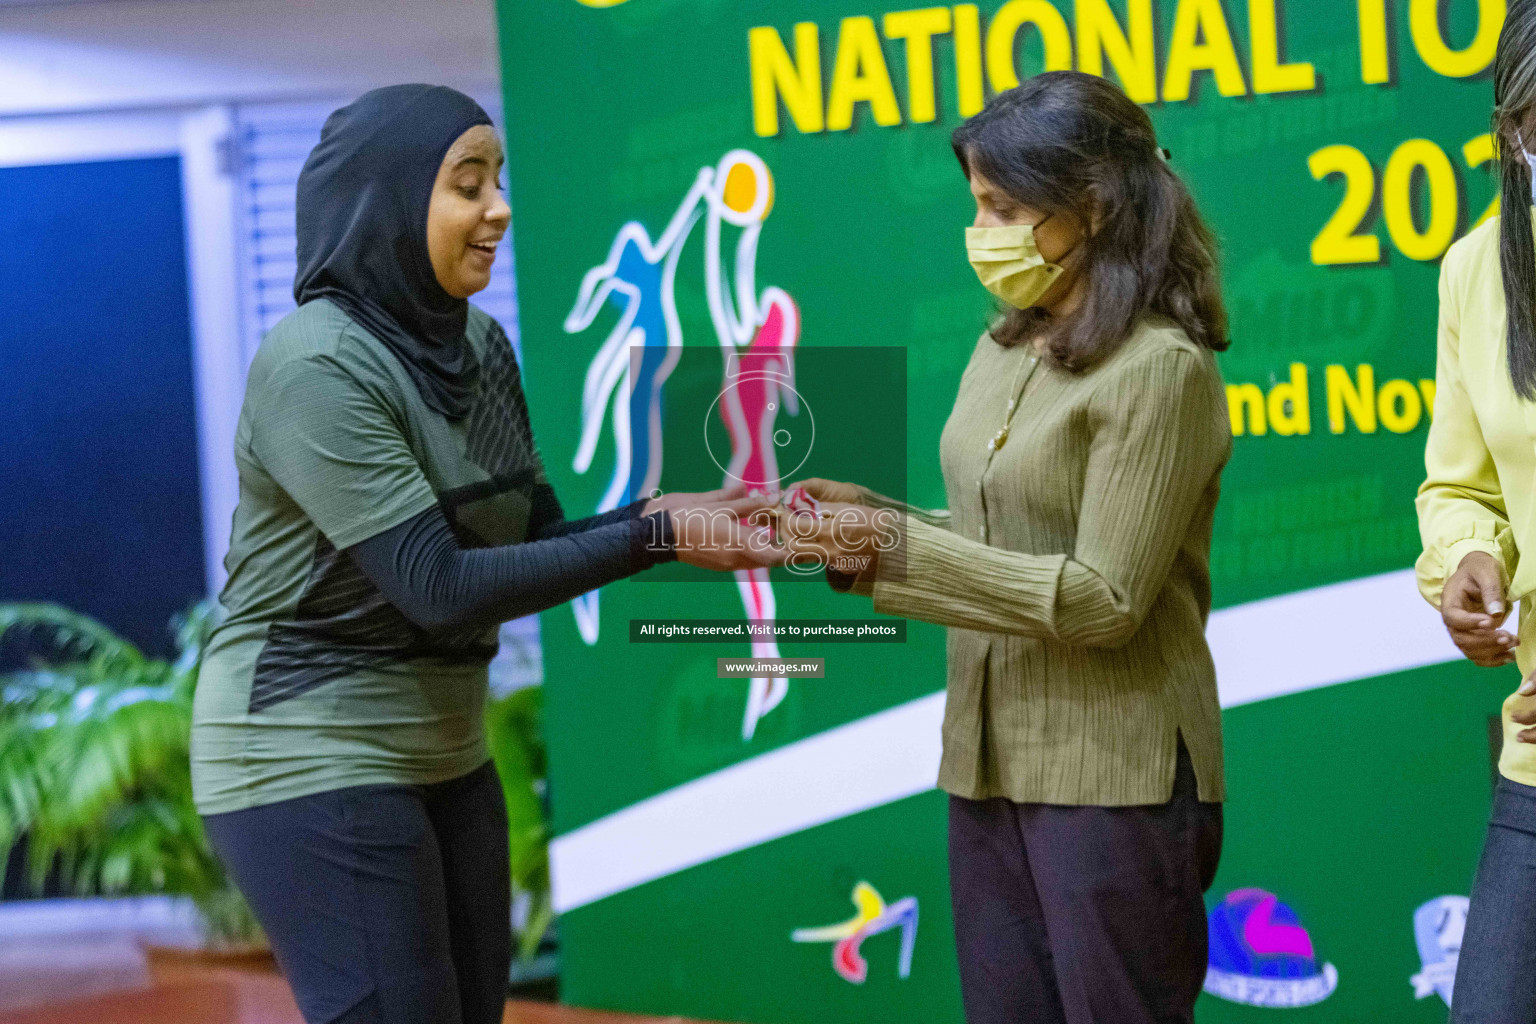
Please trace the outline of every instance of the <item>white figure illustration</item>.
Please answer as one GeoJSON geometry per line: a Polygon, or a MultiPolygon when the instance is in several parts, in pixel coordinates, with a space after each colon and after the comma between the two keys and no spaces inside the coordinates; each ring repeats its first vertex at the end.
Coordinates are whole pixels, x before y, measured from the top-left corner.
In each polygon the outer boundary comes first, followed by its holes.
{"type": "MultiPolygon", "coordinates": [[[[590,363],[584,382],[581,407],[582,429],[572,468],[584,475],[593,463],[610,406],[615,457],[612,477],[595,510],[599,513],[615,509],[626,496],[633,500],[651,495],[659,485],[663,458],[661,407],[663,386],[676,365],[683,341],[674,298],[675,272],[688,235],[700,215],[699,206],[712,182],[713,169],[702,170],[659,238],[653,242],[645,226],[635,220],[622,225],[604,262],[585,273],[575,305],[563,323],[567,333],[578,333],[590,326],[606,302],[618,307],[620,318],[590,363]]],[[[595,644],[599,636],[599,590],[576,597],[572,605],[580,635],[587,644],[595,644]]]]}

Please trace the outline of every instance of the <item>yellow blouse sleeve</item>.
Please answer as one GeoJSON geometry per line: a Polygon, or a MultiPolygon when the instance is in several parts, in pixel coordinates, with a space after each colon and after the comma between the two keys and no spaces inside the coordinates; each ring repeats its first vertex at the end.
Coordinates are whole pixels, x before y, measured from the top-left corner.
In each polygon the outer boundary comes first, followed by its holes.
{"type": "Polygon", "coordinates": [[[1467,554],[1476,551],[1487,553],[1498,562],[1506,589],[1515,570],[1516,553],[1501,484],[1465,387],[1460,368],[1459,295],[1452,279],[1454,261],[1448,256],[1442,265],[1439,287],[1439,317],[1434,408],[1426,448],[1426,479],[1420,487],[1416,501],[1423,550],[1415,566],[1420,593],[1438,608],[1445,582],[1467,554]]]}

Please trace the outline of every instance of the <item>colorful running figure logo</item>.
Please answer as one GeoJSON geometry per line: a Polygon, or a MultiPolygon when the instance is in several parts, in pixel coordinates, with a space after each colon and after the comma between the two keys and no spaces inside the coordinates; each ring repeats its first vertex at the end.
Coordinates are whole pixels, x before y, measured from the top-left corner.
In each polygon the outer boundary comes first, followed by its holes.
{"type": "Polygon", "coordinates": [[[910,896],[887,905],[873,886],[861,880],[855,886],[851,898],[857,909],[855,916],[842,923],[828,926],[796,929],[791,934],[792,941],[800,943],[833,942],[832,965],[837,974],[851,984],[863,984],[867,977],[868,965],[859,947],[867,937],[900,928],[901,933],[898,966],[898,978],[909,978],[918,922],[918,900],[910,896]]]}

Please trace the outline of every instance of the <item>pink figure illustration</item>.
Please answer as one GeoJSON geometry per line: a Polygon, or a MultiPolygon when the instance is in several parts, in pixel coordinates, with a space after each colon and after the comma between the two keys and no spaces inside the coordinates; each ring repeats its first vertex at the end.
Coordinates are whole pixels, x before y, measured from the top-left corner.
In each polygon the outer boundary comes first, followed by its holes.
{"type": "MultiPolygon", "coordinates": [[[[797,306],[782,289],[771,287],[759,291],[756,282],[756,254],[759,237],[774,200],[773,176],[761,158],[748,150],[734,150],[724,155],[716,166],[704,221],[705,292],[711,320],[722,351],[725,375],[721,406],[734,451],[724,479],[728,486],[739,480],[771,497],[778,497],[780,471],[774,456],[777,412],[785,405],[798,412],[793,388],[791,351],[799,336],[800,324],[797,306]],[[740,229],[732,261],[726,261],[722,235],[725,225],[740,229]]],[[[787,678],[751,679],[743,726],[743,739],[752,739],[757,722],[783,700],[788,691],[787,678]]],[[[738,586],[749,620],[767,622],[775,618],[774,596],[767,571],[737,572],[738,586]]],[[[778,645],[770,640],[752,642],[753,657],[778,657],[778,645]]]]}
{"type": "MultiPolygon", "coordinates": [[[[720,411],[732,441],[732,460],[727,468],[726,485],[742,480],[750,492],[776,498],[781,482],[776,450],[779,446],[777,418],[780,409],[787,406],[792,416],[799,408],[793,385],[793,348],[799,337],[799,312],[792,299],[779,288],[767,288],[761,298],[762,321],[745,351],[728,357],[720,411]]],[[[772,622],[777,617],[774,596],[766,568],[735,572],[749,622],[772,622]]],[[[785,677],[752,678],[743,724],[743,739],[751,739],[758,721],[784,699],[789,685],[785,677]]],[[[776,640],[754,638],[751,643],[753,658],[779,658],[776,640]]]]}

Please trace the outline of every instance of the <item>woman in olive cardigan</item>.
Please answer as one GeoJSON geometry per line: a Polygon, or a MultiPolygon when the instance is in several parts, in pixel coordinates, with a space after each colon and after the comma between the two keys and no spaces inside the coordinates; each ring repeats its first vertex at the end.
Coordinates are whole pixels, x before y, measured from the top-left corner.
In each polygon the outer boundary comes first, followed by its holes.
{"type": "Polygon", "coordinates": [[[871,596],[876,611],[949,626],[947,695],[939,785],[950,794],[951,897],[968,1022],[1188,1022],[1207,969],[1207,930],[1203,900],[1219,859],[1224,791],[1220,713],[1213,663],[1203,633],[1210,605],[1209,555],[1219,476],[1232,448],[1225,394],[1213,353],[1228,346],[1211,237],[1140,108],[1102,78],[1057,71],[1002,94],[955,132],[954,147],[977,204],[966,247],[980,279],[1009,309],[977,343],[941,439],[940,458],[951,512],[948,530],[910,517],[883,524],[892,503],[856,485],[814,479],[801,484],[822,503],[818,530],[791,543],[839,565],[863,565],[855,575],[828,571],[834,586],[871,596]]]}

